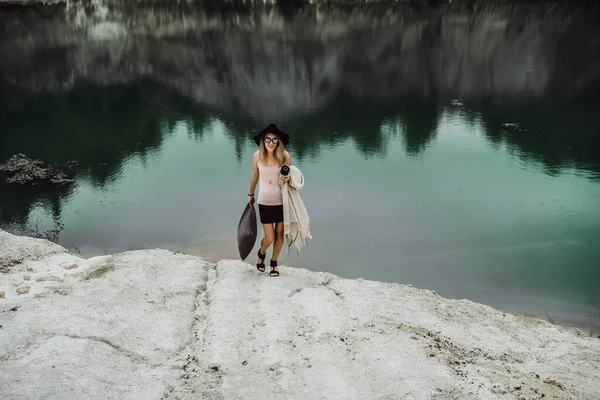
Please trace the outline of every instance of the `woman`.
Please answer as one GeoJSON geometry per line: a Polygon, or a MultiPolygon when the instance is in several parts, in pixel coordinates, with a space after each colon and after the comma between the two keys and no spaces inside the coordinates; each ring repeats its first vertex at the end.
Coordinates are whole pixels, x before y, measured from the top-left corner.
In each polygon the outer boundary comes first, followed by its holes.
{"type": "Polygon", "coordinates": [[[280,276],[277,267],[277,260],[284,243],[283,204],[283,198],[280,180],[285,183],[291,178],[287,176],[280,176],[280,170],[283,165],[291,166],[291,156],[283,147],[289,143],[289,135],[278,129],[275,124],[271,124],[253,137],[260,149],[253,155],[253,171],[250,181],[250,188],[248,194],[248,202],[252,204],[256,185],[260,181],[257,203],[258,203],[260,219],[263,227],[264,234],[257,258],[257,269],[261,272],[265,271],[264,261],[267,249],[273,243],[273,250],[270,265],[271,269],[270,276],[280,276]]]}

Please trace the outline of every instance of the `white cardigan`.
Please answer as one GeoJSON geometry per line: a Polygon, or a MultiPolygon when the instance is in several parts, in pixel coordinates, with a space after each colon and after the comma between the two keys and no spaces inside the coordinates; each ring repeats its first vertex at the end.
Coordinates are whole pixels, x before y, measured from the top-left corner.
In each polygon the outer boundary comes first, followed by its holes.
{"type": "Polygon", "coordinates": [[[304,185],[304,178],[302,172],[296,167],[292,165],[290,168],[290,181],[282,183],[284,228],[284,236],[289,248],[293,245],[296,247],[298,255],[303,245],[308,245],[308,238],[312,239],[310,228],[310,221],[306,209],[298,192],[304,185]]]}

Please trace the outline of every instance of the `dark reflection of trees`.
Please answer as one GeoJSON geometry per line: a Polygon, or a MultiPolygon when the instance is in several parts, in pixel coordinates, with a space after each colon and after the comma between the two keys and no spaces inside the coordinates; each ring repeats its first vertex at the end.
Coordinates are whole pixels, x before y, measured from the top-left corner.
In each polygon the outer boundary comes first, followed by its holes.
{"type": "Polygon", "coordinates": [[[313,114],[284,121],[277,125],[287,130],[293,135],[289,146],[300,161],[308,156],[315,158],[322,148],[333,147],[350,139],[365,158],[387,154],[387,139],[381,129],[385,121],[400,121],[403,127],[404,140],[407,152],[412,156],[416,155],[424,150],[435,133],[439,116],[437,104],[433,99],[413,98],[404,97],[399,99],[356,98],[342,95],[332,101],[330,105],[313,114]]]}
{"type": "Polygon", "coordinates": [[[22,225],[26,223],[30,212],[35,205],[39,204],[49,211],[53,217],[60,217],[61,213],[61,199],[69,195],[72,191],[72,185],[65,185],[60,187],[49,185],[39,186],[41,185],[17,187],[13,184],[6,183],[4,179],[0,179],[0,192],[2,195],[0,199],[0,226],[3,223],[14,223],[22,225]]]}
{"type": "MultiPolygon", "coordinates": [[[[84,178],[97,187],[103,187],[118,177],[127,158],[137,155],[143,159],[151,152],[159,148],[162,142],[164,129],[161,124],[171,128],[178,119],[176,110],[165,106],[178,103],[169,94],[147,83],[105,87],[81,86],[64,93],[44,93],[33,95],[9,89],[1,89],[0,104],[0,124],[2,131],[0,138],[0,163],[15,154],[20,153],[61,169],[71,161],[76,161],[75,174],[78,179],[84,178]]],[[[52,209],[60,211],[60,200],[72,190],[71,185],[60,187],[7,184],[3,179],[1,187],[0,207],[4,221],[15,220],[23,222],[35,203],[44,200],[52,209]]]]}
{"type": "Polygon", "coordinates": [[[250,124],[242,118],[234,117],[235,118],[224,120],[225,124],[229,132],[233,132],[235,133],[232,137],[233,146],[238,162],[241,162],[244,148],[248,142],[252,146],[256,146],[252,138],[256,133],[264,128],[264,126],[256,130],[252,129],[250,124]]]}
{"type": "MultiPolygon", "coordinates": [[[[252,136],[271,121],[258,122],[250,117],[216,112],[149,82],[106,87],[82,86],[61,94],[44,93],[33,95],[20,91],[1,89],[0,106],[0,162],[19,152],[59,168],[75,160],[74,172],[77,179],[85,179],[100,188],[118,178],[125,162],[131,157],[138,156],[143,159],[160,147],[165,135],[169,135],[178,123],[184,123],[190,136],[201,141],[215,118],[225,125],[233,148],[239,161],[247,145],[253,146],[252,136]]],[[[474,101],[466,106],[476,109],[491,143],[506,146],[525,160],[543,165],[547,173],[556,175],[565,167],[575,167],[600,174],[600,123],[593,115],[600,105],[595,89],[588,94],[568,98],[550,95],[540,98],[523,99],[488,97],[478,103],[474,101]],[[510,130],[501,125],[507,122],[518,123],[523,130],[510,130]]],[[[311,114],[274,122],[293,135],[290,147],[298,160],[317,156],[321,150],[351,140],[363,156],[372,157],[386,154],[388,140],[382,126],[391,121],[400,125],[406,152],[410,156],[417,156],[425,150],[435,135],[441,108],[436,98],[413,95],[385,99],[339,95],[323,108],[311,114]]],[[[61,187],[12,185],[1,180],[0,208],[3,221],[16,220],[23,222],[35,204],[43,204],[60,216],[61,200],[71,193],[72,184],[61,187]]]]}
{"type": "Polygon", "coordinates": [[[136,154],[143,155],[161,145],[160,123],[164,113],[160,111],[163,102],[168,101],[162,96],[142,85],[103,87],[80,87],[64,93],[55,94],[45,93],[33,96],[22,93],[14,93],[3,95],[0,101],[0,123],[3,128],[3,133],[0,137],[0,159],[5,159],[16,153],[23,153],[30,157],[50,164],[63,165],[72,160],[76,160],[80,164],[78,174],[85,173],[95,185],[102,186],[118,173],[120,165],[130,156],[136,154]]]}
{"type": "Polygon", "coordinates": [[[362,100],[352,100],[351,98],[342,96],[334,101],[331,105],[310,116],[289,121],[285,125],[294,134],[293,141],[289,144],[297,157],[301,160],[307,156],[315,157],[322,148],[332,147],[350,139],[354,142],[358,150],[366,157],[385,153],[385,144],[380,131],[381,124],[386,115],[390,116],[394,115],[393,105],[382,103],[376,101],[370,102],[362,100]]]}
{"type": "Polygon", "coordinates": [[[479,110],[487,138],[495,145],[506,144],[510,151],[514,151],[525,161],[543,165],[545,173],[557,176],[564,167],[572,167],[592,173],[590,176],[597,178],[600,174],[600,122],[595,115],[600,106],[600,96],[591,94],[580,96],[576,98],[554,97],[539,98],[527,100],[501,99],[488,99],[480,103],[479,110]],[[503,127],[503,123],[519,123],[519,130],[503,127]]]}
{"type": "Polygon", "coordinates": [[[436,133],[439,116],[440,111],[435,101],[418,97],[405,100],[402,107],[402,114],[405,149],[409,156],[415,156],[424,151],[436,133]]]}

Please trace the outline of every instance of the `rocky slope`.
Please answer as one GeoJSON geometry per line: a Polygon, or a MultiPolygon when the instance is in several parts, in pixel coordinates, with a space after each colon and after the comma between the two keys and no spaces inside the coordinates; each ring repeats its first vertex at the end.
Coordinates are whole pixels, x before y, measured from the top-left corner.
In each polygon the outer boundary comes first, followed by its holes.
{"type": "Polygon", "coordinates": [[[467,300],[449,300],[429,291],[402,285],[340,278],[332,275],[282,266],[280,278],[272,278],[241,261],[225,260],[213,265],[200,258],[159,249],[135,251],[83,260],[44,240],[17,237],[0,231],[0,292],[0,382],[4,399],[70,399],[100,396],[105,399],[176,399],[309,398],[346,399],[364,398],[383,399],[597,399],[600,395],[600,340],[574,334],[562,328],[540,320],[507,314],[467,300]]]}

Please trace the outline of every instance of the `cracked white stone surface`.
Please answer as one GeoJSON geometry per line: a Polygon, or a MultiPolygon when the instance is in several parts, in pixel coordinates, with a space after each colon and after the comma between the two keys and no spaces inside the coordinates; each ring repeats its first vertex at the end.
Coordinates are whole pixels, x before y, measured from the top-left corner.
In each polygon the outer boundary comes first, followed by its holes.
{"type": "Polygon", "coordinates": [[[0,277],[0,288],[7,296],[0,300],[0,385],[3,399],[358,399],[541,399],[600,399],[600,340],[578,336],[568,330],[537,319],[513,316],[470,301],[445,299],[432,292],[401,285],[361,280],[340,279],[334,275],[281,266],[278,279],[257,272],[254,266],[240,261],[224,260],[215,265],[204,262],[201,258],[158,249],[129,252],[83,260],[42,241],[16,237],[0,231],[0,260],[6,259],[7,245],[27,250],[21,263],[12,265],[0,277]],[[24,279],[24,270],[30,276],[31,293],[19,296],[14,289],[24,279]],[[54,275],[58,280],[35,279],[54,275]],[[64,269],[76,262],[77,268],[64,269]]]}

